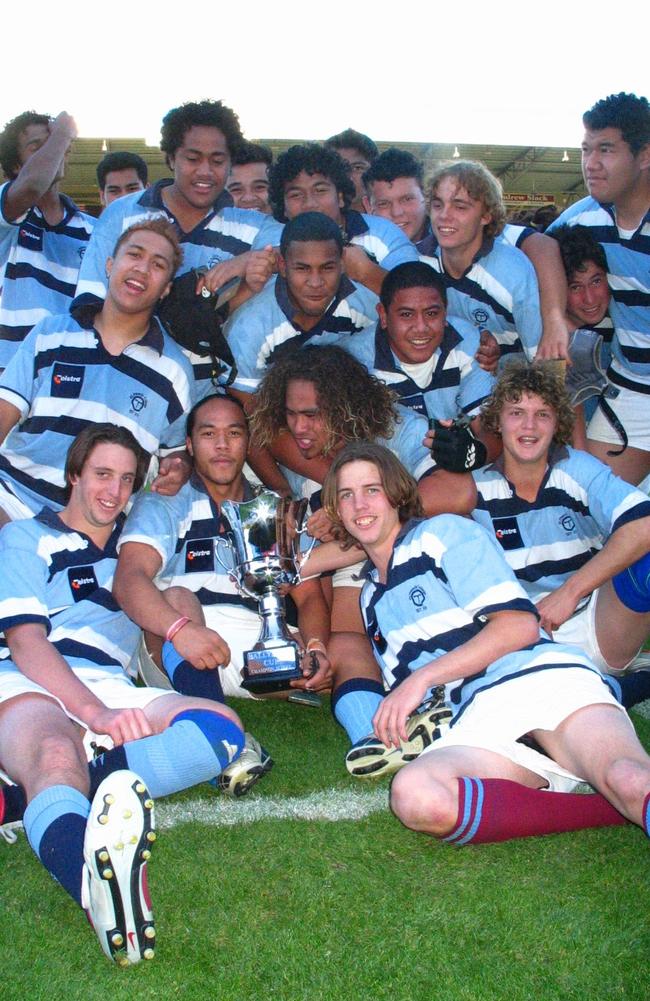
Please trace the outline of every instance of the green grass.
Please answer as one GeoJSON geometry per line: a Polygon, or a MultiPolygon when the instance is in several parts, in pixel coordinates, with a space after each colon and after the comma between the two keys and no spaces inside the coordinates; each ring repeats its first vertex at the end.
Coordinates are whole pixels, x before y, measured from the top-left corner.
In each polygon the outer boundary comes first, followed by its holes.
{"type": "MultiPolygon", "coordinates": [[[[647,999],[650,931],[645,892],[650,879],[650,849],[642,833],[632,826],[455,850],[407,831],[385,810],[358,821],[266,820],[220,828],[188,822],[161,832],[149,874],[157,921],[158,945],[155,961],[124,972],[107,962],[77,908],[36,863],[22,835],[15,847],[0,842],[0,938],[3,998],[99,1001],[118,999],[213,999],[217,1001],[402,999],[460,1001],[535,1001],[647,999]]],[[[254,795],[263,798],[300,797],[322,789],[360,790],[341,767],[346,741],[327,713],[297,706],[244,704],[245,722],[270,749],[277,765],[254,795]]],[[[205,786],[174,798],[178,804],[210,803],[217,794],[205,786]]],[[[645,743],[650,743],[650,721],[635,718],[645,743]]]]}

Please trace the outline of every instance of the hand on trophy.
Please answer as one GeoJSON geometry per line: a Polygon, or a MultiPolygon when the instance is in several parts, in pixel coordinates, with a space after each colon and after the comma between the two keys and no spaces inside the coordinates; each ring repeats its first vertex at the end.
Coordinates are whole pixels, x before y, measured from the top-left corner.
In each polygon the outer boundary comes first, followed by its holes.
{"type": "Polygon", "coordinates": [[[230,650],[227,644],[217,632],[205,626],[189,621],[173,638],[173,644],[178,653],[192,664],[196,669],[213,669],[227,665],[230,661],[230,650]]]}
{"type": "Polygon", "coordinates": [[[331,689],[332,681],[332,670],[327,654],[319,650],[303,651],[301,658],[301,668],[304,678],[291,681],[290,687],[314,692],[327,691],[331,689]]]}
{"type": "Polygon", "coordinates": [[[306,523],[307,533],[313,538],[323,542],[333,541],[334,537],[332,534],[332,522],[326,513],[324,509],[320,508],[308,518],[306,523]]]}

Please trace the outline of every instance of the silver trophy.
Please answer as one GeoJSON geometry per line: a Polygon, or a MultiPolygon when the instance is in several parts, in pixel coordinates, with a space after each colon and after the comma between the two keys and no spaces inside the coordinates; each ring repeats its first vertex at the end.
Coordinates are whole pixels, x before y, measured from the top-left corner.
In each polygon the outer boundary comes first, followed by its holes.
{"type": "Polygon", "coordinates": [[[291,680],[303,677],[299,666],[300,650],[298,643],[292,639],[285,622],[285,602],[279,590],[282,585],[294,585],[300,581],[300,568],[311,548],[301,556],[299,544],[307,514],[308,501],[288,499],[270,491],[264,491],[251,500],[241,502],[225,501],[221,504],[221,512],[228,525],[227,540],[232,550],[234,569],[219,560],[243,594],[257,600],[262,621],[261,633],[253,649],[244,653],[244,661],[242,686],[255,694],[289,689],[291,680]]]}

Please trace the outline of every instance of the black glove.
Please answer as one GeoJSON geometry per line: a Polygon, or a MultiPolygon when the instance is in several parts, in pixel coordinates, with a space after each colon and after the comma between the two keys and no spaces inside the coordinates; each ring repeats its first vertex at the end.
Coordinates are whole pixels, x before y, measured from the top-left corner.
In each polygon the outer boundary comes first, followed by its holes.
{"type": "Polygon", "coordinates": [[[485,464],[487,457],[487,450],[484,444],[474,436],[467,424],[460,422],[456,422],[448,427],[444,426],[438,421],[432,421],[431,425],[435,432],[431,453],[437,465],[441,468],[450,472],[461,473],[469,472],[485,464]]]}

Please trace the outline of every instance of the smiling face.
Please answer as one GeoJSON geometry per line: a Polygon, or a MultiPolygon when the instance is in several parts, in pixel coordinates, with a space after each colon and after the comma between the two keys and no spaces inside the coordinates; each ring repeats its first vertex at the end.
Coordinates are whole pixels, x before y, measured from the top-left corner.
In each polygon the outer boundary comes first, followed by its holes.
{"type": "Polygon", "coordinates": [[[339,469],[336,479],[337,512],[343,526],[350,536],[357,540],[369,554],[390,548],[400,530],[399,513],[387,497],[379,470],[374,463],[362,459],[346,463],[339,469]]]}
{"type": "Polygon", "coordinates": [[[572,322],[579,326],[595,326],[603,319],[607,312],[610,296],[606,271],[592,261],[586,261],[584,267],[575,271],[568,283],[567,304],[567,313],[572,322]]]}
{"type": "Polygon", "coordinates": [[[435,235],[441,247],[445,250],[464,253],[471,259],[480,249],[483,239],[483,231],[493,218],[486,210],[482,201],[472,198],[466,189],[453,178],[445,175],[440,181],[432,194],[430,210],[430,220],[435,235]]]}
{"type": "Polygon", "coordinates": [[[192,126],[185,133],[182,144],[168,160],[174,173],[174,193],[192,209],[207,211],[224,189],[231,167],[230,155],[226,139],[221,129],[211,126],[192,126]]]}
{"type": "Polygon", "coordinates": [[[305,211],[316,211],[327,215],[339,225],[343,224],[342,210],[344,206],[344,200],[331,179],[320,173],[310,174],[303,170],[292,180],[285,183],[284,199],[285,213],[289,221],[305,211]]]}
{"type": "Polygon", "coordinates": [[[430,287],[413,287],[396,291],[387,309],[379,302],[377,309],[382,326],[386,331],[390,347],[399,360],[408,364],[419,364],[430,359],[441,343],[446,323],[446,310],[438,289],[430,287]]]}
{"type": "Polygon", "coordinates": [[[393,182],[380,180],[371,182],[368,198],[368,204],[371,214],[386,218],[401,228],[410,241],[416,242],[422,238],[427,216],[425,198],[416,177],[397,177],[393,182]]]}
{"type": "Polygon", "coordinates": [[[89,454],[79,475],[70,478],[71,488],[70,498],[64,512],[65,523],[95,539],[99,536],[107,538],[115,521],[126,505],[132,493],[137,471],[137,461],[134,453],[121,445],[103,442],[96,445],[89,454]]]}
{"type": "Polygon", "coordinates": [[[169,292],[174,266],[174,250],[166,238],[155,232],[143,229],[132,231],[120,245],[114,257],[107,260],[106,269],[109,280],[107,297],[120,312],[127,313],[152,312],[155,304],[169,292]]]}
{"type": "Polygon", "coordinates": [[[266,162],[252,162],[244,164],[233,164],[227,184],[227,188],[233,199],[236,207],[244,209],[253,209],[270,215],[268,168],[266,162]]]}
{"type": "Polygon", "coordinates": [[[582,144],[582,167],[585,183],[591,196],[600,203],[611,203],[615,205],[629,198],[638,189],[642,190],[645,176],[650,165],[650,144],[646,146],[635,156],[622,136],[621,129],[609,127],[598,131],[586,130],[582,144]]]}
{"type": "Polygon", "coordinates": [[[218,488],[230,487],[234,484],[239,485],[248,447],[248,427],[241,407],[226,397],[209,400],[197,410],[191,436],[186,441],[187,451],[193,458],[195,471],[204,482],[209,491],[211,485],[218,488]]]}
{"type": "Polygon", "coordinates": [[[555,410],[536,394],[523,393],[520,400],[516,402],[505,402],[500,417],[500,431],[502,438],[506,472],[508,474],[509,464],[516,466],[522,465],[546,467],[548,455],[558,423],[555,410]]]}

